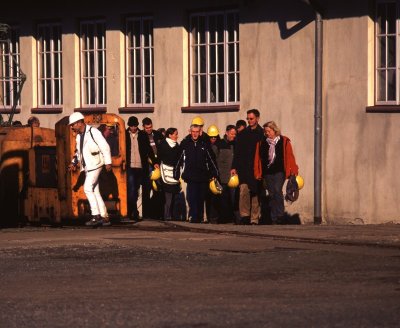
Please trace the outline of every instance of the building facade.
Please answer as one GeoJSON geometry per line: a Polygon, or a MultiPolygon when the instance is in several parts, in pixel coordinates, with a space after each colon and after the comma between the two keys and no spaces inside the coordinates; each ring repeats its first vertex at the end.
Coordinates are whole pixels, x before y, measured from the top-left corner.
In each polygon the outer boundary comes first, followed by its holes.
{"type": "MultiPolygon", "coordinates": [[[[286,207],[289,213],[299,213],[303,223],[313,222],[314,215],[315,55],[315,8],[321,11],[323,22],[322,145],[322,185],[321,192],[323,221],[329,224],[348,223],[400,223],[400,202],[396,199],[400,189],[395,169],[400,141],[396,128],[400,122],[400,54],[398,50],[400,0],[365,1],[359,0],[313,1],[314,7],[307,1],[295,0],[271,1],[254,0],[246,1],[153,1],[100,3],[93,1],[58,3],[36,2],[34,9],[22,11],[17,3],[3,4],[0,13],[0,22],[12,26],[11,50],[2,52],[2,63],[17,61],[26,77],[14,119],[24,122],[32,115],[38,116],[42,126],[53,128],[56,122],[75,111],[119,114],[125,120],[134,114],[140,119],[150,116],[155,128],[178,127],[181,139],[185,135],[193,117],[201,115],[208,126],[214,124],[223,132],[226,126],[246,117],[247,109],[256,108],[261,112],[261,124],[274,119],[282,129],[282,133],[290,137],[305,184],[298,201],[286,207]]],[[[2,64],[1,112],[5,119],[13,104],[13,90],[17,90],[18,72],[9,64],[2,64]]]]}

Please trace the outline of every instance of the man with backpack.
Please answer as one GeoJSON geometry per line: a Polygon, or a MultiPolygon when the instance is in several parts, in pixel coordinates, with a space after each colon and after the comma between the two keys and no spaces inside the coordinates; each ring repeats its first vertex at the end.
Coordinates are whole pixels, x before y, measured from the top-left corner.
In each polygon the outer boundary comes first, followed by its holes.
{"type": "Polygon", "coordinates": [[[85,225],[94,227],[111,225],[109,219],[106,206],[101,196],[98,182],[100,174],[104,166],[108,172],[112,170],[112,162],[110,148],[107,142],[100,131],[96,128],[85,124],[83,115],[79,112],[75,112],[69,116],[69,124],[76,135],[76,147],[75,154],[71,163],[67,169],[75,171],[80,165],[80,170],[85,172],[84,191],[89,203],[91,211],[91,219],[85,225]]]}

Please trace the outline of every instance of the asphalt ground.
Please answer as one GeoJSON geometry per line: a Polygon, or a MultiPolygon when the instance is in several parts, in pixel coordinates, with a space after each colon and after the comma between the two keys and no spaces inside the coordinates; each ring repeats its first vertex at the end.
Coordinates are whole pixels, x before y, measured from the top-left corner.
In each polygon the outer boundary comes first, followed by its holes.
{"type": "Polygon", "coordinates": [[[399,327],[400,317],[400,225],[352,226],[246,226],[199,224],[171,222],[144,221],[96,229],[81,227],[28,227],[17,229],[4,229],[0,231],[0,327],[251,327],[399,327]]]}

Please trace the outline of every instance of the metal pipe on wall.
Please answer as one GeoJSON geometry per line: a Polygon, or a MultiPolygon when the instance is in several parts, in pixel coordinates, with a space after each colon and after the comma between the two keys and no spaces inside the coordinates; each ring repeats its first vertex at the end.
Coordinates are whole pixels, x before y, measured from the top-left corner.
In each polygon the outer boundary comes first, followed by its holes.
{"type": "Polygon", "coordinates": [[[322,114],[322,86],[323,64],[323,22],[321,13],[316,10],[315,23],[315,98],[314,129],[315,133],[314,138],[314,224],[322,224],[322,204],[321,200],[322,188],[322,114]]]}
{"type": "Polygon", "coordinates": [[[322,224],[322,142],[322,92],[323,70],[323,21],[320,7],[315,0],[302,0],[306,3],[314,10],[315,14],[315,93],[314,116],[314,224],[322,224]]]}

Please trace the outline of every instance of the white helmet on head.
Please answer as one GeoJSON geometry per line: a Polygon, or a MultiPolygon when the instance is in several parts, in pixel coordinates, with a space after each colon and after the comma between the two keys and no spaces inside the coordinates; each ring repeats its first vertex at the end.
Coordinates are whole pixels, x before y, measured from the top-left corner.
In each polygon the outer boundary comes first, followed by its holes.
{"type": "Polygon", "coordinates": [[[72,113],[69,117],[69,125],[73,124],[78,121],[81,120],[85,119],[84,118],[83,114],[79,112],[76,112],[72,113]]]}

